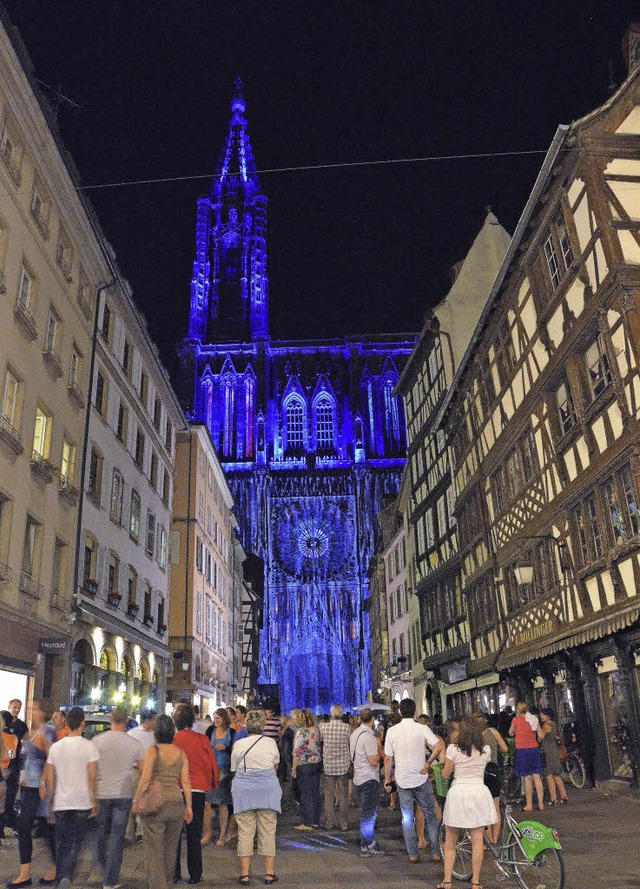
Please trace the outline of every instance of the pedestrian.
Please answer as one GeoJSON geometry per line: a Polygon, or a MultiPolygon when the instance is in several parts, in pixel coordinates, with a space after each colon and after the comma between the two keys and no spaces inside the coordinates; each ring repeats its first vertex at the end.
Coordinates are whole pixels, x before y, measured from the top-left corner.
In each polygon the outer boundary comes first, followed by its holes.
{"type": "MultiPolygon", "coordinates": [[[[209,739],[194,730],[195,718],[194,708],[185,703],[177,706],[172,714],[176,730],[173,743],[183,751],[188,760],[192,797],[193,819],[186,825],[187,863],[190,884],[200,883],[202,878],[202,840],[205,799],[205,794],[218,784],[218,771],[215,757],[209,739]]],[[[174,883],[181,880],[181,839],[179,838],[174,877],[174,883]]]]}
{"type": "Polygon", "coordinates": [[[22,749],[22,740],[27,733],[28,728],[25,722],[19,718],[23,702],[19,699],[13,699],[9,701],[8,708],[11,718],[9,725],[5,725],[5,731],[17,737],[17,745],[14,756],[5,775],[6,789],[4,808],[0,830],[0,839],[6,826],[15,828],[16,824],[15,811],[15,802],[19,787],[20,763],[22,749]]]}
{"type": "Polygon", "coordinates": [[[456,741],[447,747],[442,777],[446,780],[454,773],[454,779],[446,797],[443,814],[443,820],[446,827],[444,858],[444,878],[436,889],[452,889],[451,880],[459,831],[464,828],[470,833],[472,851],[472,880],[471,889],[482,889],[479,882],[484,851],[483,838],[484,828],[498,821],[491,793],[484,783],[484,770],[491,757],[490,746],[483,743],[481,723],[472,717],[464,717],[460,722],[456,741]]]}
{"type": "Polygon", "coordinates": [[[349,725],[343,722],[344,709],[340,704],[334,704],[330,709],[330,720],[319,725],[322,744],[324,811],[324,830],[334,830],[334,822],[335,802],[337,798],[339,823],[342,831],[348,831],[348,788],[349,778],[348,773],[351,763],[351,757],[349,744],[351,733],[349,725]]]}
{"type": "Polygon", "coordinates": [[[172,889],[178,844],[184,823],[190,823],[193,813],[188,761],[182,750],[173,744],[175,733],[174,723],[169,716],[162,714],[157,718],[154,730],[155,744],[146,751],[140,780],[133,804],[133,811],[136,812],[137,803],[146,792],[152,780],[157,780],[161,788],[162,798],[159,810],[153,814],[143,814],[143,849],[146,873],[149,889],[172,889]]]}
{"type": "Polygon", "coordinates": [[[59,889],[69,889],[72,882],[81,846],[86,833],[89,819],[97,814],[96,782],[99,754],[98,749],[82,735],[85,724],[84,710],[80,707],[72,707],[67,713],[66,719],[69,735],[50,746],[43,774],[43,785],[40,798],[52,799],[55,816],[56,859],[56,873],[59,889]]]}
{"type": "Polygon", "coordinates": [[[247,710],[247,708],[242,705],[238,705],[235,709],[235,721],[232,727],[235,731],[234,743],[243,738],[249,736],[245,725],[245,721],[247,710]]]}
{"type": "Polygon", "coordinates": [[[193,705],[194,716],[193,731],[200,734],[205,735],[209,724],[204,718],[201,718],[201,714],[200,709],[198,705],[193,705]]]}
{"type": "Polygon", "coordinates": [[[491,793],[496,811],[497,820],[488,830],[489,839],[496,845],[499,841],[501,821],[500,799],[502,771],[499,758],[500,754],[508,753],[508,746],[495,725],[491,726],[491,721],[497,722],[497,718],[489,715],[485,716],[481,713],[476,711],[473,715],[481,728],[483,745],[488,745],[490,749],[490,760],[486,765],[484,773],[484,782],[491,793]]]}
{"type": "Polygon", "coordinates": [[[67,737],[69,733],[66,723],[65,715],[62,711],[57,710],[52,713],[51,722],[52,726],[56,729],[57,740],[67,737]]]}
{"type": "Polygon", "coordinates": [[[320,730],[315,724],[313,715],[309,709],[298,709],[295,714],[296,732],[294,737],[291,775],[297,782],[300,793],[300,803],[302,822],[294,828],[297,830],[308,831],[319,826],[321,807],[320,782],[322,763],[320,730]]]}
{"type": "Polygon", "coordinates": [[[212,832],[211,823],[211,810],[213,805],[217,805],[220,829],[220,834],[216,843],[217,847],[223,847],[236,835],[235,822],[229,809],[232,805],[230,761],[234,733],[231,728],[229,714],[225,708],[218,708],[213,715],[213,724],[207,732],[217,765],[218,773],[218,780],[217,787],[211,789],[206,795],[206,800],[210,805],[205,815],[204,832],[202,840],[203,844],[209,841],[212,832]]]}
{"type": "Polygon", "coordinates": [[[537,731],[539,723],[537,717],[528,712],[528,705],[524,702],[519,702],[516,707],[516,715],[512,721],[509,733],[515,740],[515,773],[523,779],[526,804],[522,811],[529,812],[533,811],[533,789],[535,785],[539,811],[544,811],[544,790],[541,779],[541,760],[537,737],[537,731]]]}
{"type": "Polygon", "coordinates": [[[277,824],[277,816],[280,812],[282,791],[276,774],[280,758],[278,747],[274,739],[263,735],[266,718],[262,711],[250,710],[246,715],[247,737],[235,742],[231,757],[231,770],[234,774],[232,785],[233,804],[238,826],[238,854],[240,873],[238,880],[244,886],[250,882],[249,870],[254,847],[254,839],[257,833],[257,853],[264,858],[264,884],[271,885],[279,880],[275,872],[275,839],[277,824]]]}
{"type": "Polygon", "coordinates": [[[380,789],[380,765],[381,743],[373,731],[375,715],[371,708],[364,708],[360,715],[360,725],[350,736],[350,756],[353,766],[353,781],[360,809],[360,850],[362,856],[375,856],[384,854],[384,850],[377,845],[374,834],[378,808],[380,789]]]}
{"type": "MultiPolygon", "coordinates": [[[[41,704],[35,700],[31,706],[31,731],[24,736],[22,741],[23,761],[20,776],[20,809],[16,824],[18,833],[18,845],[20,864],[19,876],[6,885],[14,887],[31,886],[31,865],[33,849],[32,832],[36,818],[47,813],[42,807],[47,805],[40,799],[40,791],[43,773],[50,747],[56,740],[56,731],[53,725],[47,724],[41,704]]],[[[51,865],[40,881],[40,885],[52,885],[56,882],[55,853],[55,839],[53,826],[45,822],[45,835],[50,852],[51,865]]]]}
{"type": "Polygon", "coordinates": [[[145,751],[141,743],[126,730],[128,716],[123,707],[114,707],[109,716],[110,730],[95,735],[91,742],[99,754],[97,770],[97,790],[98,808],[94,838],[94,868],[102,871],[103,889],[113,889],[117,886],[124,850],[126,831],[132,805],[134,769],[142,770],[145,751]]]}
{"type": "Polygon", "coordinates": [[[542,768],[542,775],[546,780],[550,798],[549,806],[562,805],[568,802],[567,792],[562,776],[562,764],[559,756],[558,745],[560,739],[557,726],[553,717],[553,711],[547,707],[540,710],[540,724],[537,731],[543,763],[542,768]]]}
{"type": "Polygon", "coordinates": [[[498,718],[498,730],[504,739],[509,736],[509,731],[515,714],[514,714],[512,706],[507,704],[500,712],[498,718]]]}
{"type": "Polygon", "coordinates": [[[265,736],[270,737],[280,746],[281,732],[281,723],[279,718],[276,714],[275,704],[271,701],[266,702],[264,709],[266,720],[264,732],[265,736]]]}
{"type": "Polygon", "coordinates": [[[395,766],[395,780],[402,816],[403,833],[410,863],[418,862],[418,839],[414,826],[414,802],[418,803],[423,811],[431,852],[431,862],[440,862],[438,835],[439,826],[435,812],[435,798],[427,774],[430,763],[444,754],[443,741],[433,733],[429,727],[413,721],[416,710],[415,701],[407,697],[400,704],[399,710],[401,722],[388,728],[385,740],[385,791],[390,794],[394,789],[391,779],[391,768],[395,766]],[[427,759],[425,748],[428,744],[432,752],[427,759]]]}
{"type": "MultiPolygon", "coordinates": [[[[150,708],[144,708],[140,714],[140,724],[128,730],[127,734],[141,744],[144,752],[155,743],[154,733],[154,729],[156,717],[156,711],[150,708]]],[[[125,842],[132,843],[138,838],[142,838],[142,823],[140,817],[134,816],[132,812],[129,817],[125,838],[125,842]]],[[[136,767],[133,773],[133,796],[135,796],[142,771],[136,767]]]]}

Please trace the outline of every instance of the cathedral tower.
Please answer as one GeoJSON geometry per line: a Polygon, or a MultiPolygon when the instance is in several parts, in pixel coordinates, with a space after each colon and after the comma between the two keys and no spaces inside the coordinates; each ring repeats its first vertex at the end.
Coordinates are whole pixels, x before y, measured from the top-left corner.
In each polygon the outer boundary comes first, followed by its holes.
{"type": "MultiPolygon", "coordinates": [[[[239,82],[231,104],[231,120],[223,154],[209,193],[198,200],[189,333],[180,347],[184,406],[191,418],[207,425],[236,502],[243,547],[264,561],[264,615],[260,643],[259,681],[278,688],[283,709],[306,705],[320,713],[336,702],[348,707],[363,703],[370,686],[368,614],[362,606],[369,594],[367,573],[377,536],[376,516],[386,498],[397,494],[405,458],[406,442],[402,404],[393,391],[415,341],[415,336],[338,337],[319,341],[270,340],[268,324],[268,290],[266,233],[266,201],[259,184],[248,135],[244,101],[239,82]]],[[[216,607],[215,570],[203,579],[207,607],[216,607]]],[[[206,564],[216,557],[215,542],[209,541],[203,518],[202,537],[206,564]]]]}

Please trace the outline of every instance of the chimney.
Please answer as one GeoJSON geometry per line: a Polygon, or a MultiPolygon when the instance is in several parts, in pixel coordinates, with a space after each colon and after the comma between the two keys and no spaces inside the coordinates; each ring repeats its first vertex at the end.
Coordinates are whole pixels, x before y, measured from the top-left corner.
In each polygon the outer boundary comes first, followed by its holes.
{"type": "Polygon", "coordinates": [[[623,38],[622,45],[622,49],[624,58],[629,74],[640,65],[640,22],[632,22],[629,26],[623,38]]]}

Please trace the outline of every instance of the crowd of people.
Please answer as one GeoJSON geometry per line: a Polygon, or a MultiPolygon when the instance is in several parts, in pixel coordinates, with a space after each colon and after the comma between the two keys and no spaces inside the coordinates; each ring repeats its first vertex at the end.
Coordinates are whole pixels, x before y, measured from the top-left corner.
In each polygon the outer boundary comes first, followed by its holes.
{"type": "Polygon", "coordinates": [[[544,776],[551,806],[568,801],[558,751],[558,730],[550,710],[531,713],[524,702],[493,717],[476,713],[439,725],[426,716],[416,717],[416,702],[405,698],[381,721],[369,707],[350,717],[338,703],[323,717],[301,707],[280,718],[269,703],[263,709],[221,708],[201,719],[198,708],[182,702],[170,716],[143,710],[138,726],[119,705],[109,713],[110,730],[85,739],[85,712],[79,707],[53,713],[50,721],[37,701],[30,706],[29,725],[20,718],[22,702],[14,699],[0,715],[1,808],[0,837],[11,827],[18,835],[19,871],[6,885],[19,888],[32,885],[33,832],[45,839],[51,862],[38,884],[70,887],[90,820],[94,819],[91,881],[112,889],[120,886],[120,873],[126,842],[142,841],[149,889],[167,889],[181,879],[182,839],[184,833],[189,884],[199,884],[203,878],[202,848],[211,841],[222,847],[237,837],[238,883],[248,885],[254,851],[263,859],[265,885],[278,882],[275,865],[277,824],[283,785],[290,780],[300,821],[295,831],[349,830],[349,811],[354,802],[359,808],[360,853],[364,858],[386,854],[375,837],[378,809],[386,794],[390,808],[399,807],[408,862],[416,864],[425,849],[432,864],[442,863],[439,841],[440,821],[446,826],[443,879],[437,889],[450,889],[458,831],[468,830],[472,848],[472,889],[478,889],[483,856],[483,833],[497,843],[500,826],[501,754],[506,753],[508,736],[515,741],[515,770],[522,780],[526,812],[533,811],[534,790],[538,809],[544,808],[544,776]],[[445,799],[438,799],[433,786],[433,764],[439,761],[443,780],[453,779],[445,799]],[[213,836],[213,809],[217,810],[218,836],[213,836]]]}

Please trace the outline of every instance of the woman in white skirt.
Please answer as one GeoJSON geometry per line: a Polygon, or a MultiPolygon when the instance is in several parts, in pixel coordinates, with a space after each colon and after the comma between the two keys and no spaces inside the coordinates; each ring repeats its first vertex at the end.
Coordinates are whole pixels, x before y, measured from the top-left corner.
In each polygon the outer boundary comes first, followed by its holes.
{"type": "Polygon", "coordinates": [[[490,747],[483,744],[482,729],[477,721],[470,717],[461,719],[457,742],[448,746],[442,776],[446,779],[454,772],[454,779],[447,794],[443,814],[443,821],[446,827],[446,834],[444,858],[444,879],[436,889],[451,889],[451,880],[459,829],[467,829],[471,838],[472,854],[472,889],[482,889],[479,883],[480,874],[483,858],[483,832],[486,826],[493,824],[498,820],[491,793],[484,783],[484,770],[491,757],[490,747]]]}

